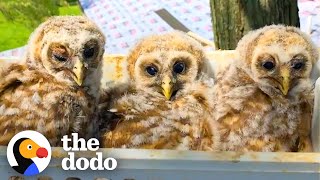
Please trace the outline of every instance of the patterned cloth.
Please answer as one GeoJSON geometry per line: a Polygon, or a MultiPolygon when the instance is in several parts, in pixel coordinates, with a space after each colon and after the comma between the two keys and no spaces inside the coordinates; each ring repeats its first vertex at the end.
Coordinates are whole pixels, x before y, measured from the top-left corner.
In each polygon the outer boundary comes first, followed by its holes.
{"type": "Polygon", "coordinates": [[[312,40],[320,47],[320,0],[299,0],[298,3],[299,10],[300,24],[301,30],[305,31],[303,32],[311,33],[312,40]],[[311,28],[310,29],[308,22],[311,18],[312,20],[311,28]]]}
{"type": "Polygon", "coordinates": [[[161,0],[156,1],[140,0],[124,0],[120,1],[116,0],[98,0],[94,1],[90,0],[79,0],[82,6],[86,15],[97,23],[101,28],[107,37],[107,41],[106,53],[126,53],[131,46],[135,44],[137,40],[147,35],[155,33],[161,33],[173,30],[169,25],[156,14],[155,11],[164,8],[192,31],[209,40],[213,40],[213,35],[211,26],[210,9],[208,5],[208,0],[179,0],[175,1],[161,0]]]}
{"type": "MultiPolygon", "coordinates": [[[[135,44],[139,39],[147,35],[163,33],[173,29],[155,13],[155,11],[164,8],[190,30],[209,40],[213,40],[212,26],[210,12],[209,0],[178,0],[174,1],[166,0],[121,0],[80,0],[80,3],[86,15],[91,19],[96,22],[105,34],[107,38],[106,53],[115,54],[124,54],[128,52],[129,48],[135,44]]],[[[306,32],[308,31],[308,18],[312,17],[311,36],[315,43],[320,46],[320,0],[298,0],[301,29],[306,32]]],[[[0,58],[7,57],[22,57],[26,48],[24,47],[0,53],[0,58]]]]}

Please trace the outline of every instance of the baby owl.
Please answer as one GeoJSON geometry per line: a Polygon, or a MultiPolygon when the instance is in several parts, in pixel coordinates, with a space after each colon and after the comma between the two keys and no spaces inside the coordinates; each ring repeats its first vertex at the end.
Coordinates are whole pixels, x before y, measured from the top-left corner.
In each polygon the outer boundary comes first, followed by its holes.
{"type": "Polygon", "coordinates": [[[236,49],[237,55],[234,64],[229,66],[226,70],[218,74],[213,90],[214,120],[218,122],[219,126],[219,132],[221,139],[221,150],[242,151],[311,151],[310,130],[313,102],[313,85],[310,78],[310,74],[314,64],[318,59],[317,49],[308,36],[295,27],[288,27],[280,25],[271,25],[249,33],[240,40],[236,49]]]}
{"type": "Polygon", "coordinates": [[[212,106],[208,100],[212,98],[207,93],[209,87],[213,85],[209,78],[206,78],[203,71],[206,58],[201,46],[198,42],[181,32],[172,32],[164,34],[150,36],[141,40],[133,49],[127,57],[129,74],[132,81],[127,90],[123,95],[114,100],[109,110],[116,113],[118,117],[117,122],[109,119],[103,119],[109,124],[108,131],[100,138],[104,147],[133,148],[160,149],[201,150],[213,150],[217,149],[219,139],[217,134],[215,122],[209,120],[212,106]]]}
{"type": "Polygon", "coordinates": [[[4,68],[0,72],[0,132],[2,133],[0,137],[0,145],[7,145],[10,139],[17,133],[24,130],[35,130],[45,135],[53,147],[60,145],[60,140],[62,136],[74,132],[78,132],[80,136],[85,137],[89,136],[95,125],[95,105],[99,95],[100,79],[101,74],[102,58],[104,50],[105,39],[102,33],[95,24],[86,18],[81,16],[65,16],[61,17],[53,17],[40,25],[31,36],[29,40],[27,53],[25,62],[18,64],[11,64],[4,68]]]}

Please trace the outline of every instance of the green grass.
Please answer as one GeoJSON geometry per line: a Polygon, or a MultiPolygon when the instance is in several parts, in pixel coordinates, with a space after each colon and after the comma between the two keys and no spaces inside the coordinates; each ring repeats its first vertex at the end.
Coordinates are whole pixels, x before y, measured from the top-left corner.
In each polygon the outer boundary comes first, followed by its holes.
{"type": "Polygon", "coordinates": [[[79,6],[75,5],[74,6],[70,6],[60,7],[59,10],[59,15],[81,15],[82,13],[82,12],[79,6]]]}
{"type": "Polygon", "coordinates": [[[32,29],[29,28],[24,25],[24,24],[12,22],[8,22],[0,12],[0,51],[2,51],[18,47],[25,45],[28,40],[29,36],[32,32],[32,29]]]}
{"type": "MultiPolygon", "coordinates": [[[[27,42],[30,35],[33,31],[33,29],[21,23],[9,21],[6,20],[1,12],[0,13],[0,52],[6,50],[15,48],[26,45],[27,42]]],[[[82,14],[82,13],[79,6],[75,5],[71,6],[59,7],[59,15],[78,15],[82,14]]]]}

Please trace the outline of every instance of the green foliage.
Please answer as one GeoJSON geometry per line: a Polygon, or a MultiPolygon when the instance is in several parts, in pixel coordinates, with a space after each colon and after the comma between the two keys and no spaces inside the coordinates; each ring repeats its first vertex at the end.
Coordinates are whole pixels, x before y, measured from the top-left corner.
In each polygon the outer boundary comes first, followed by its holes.
{"type": "Polygon", "coordinates": [[[78,1],[79,0],[65,0],[70,4],[76,4],[78,1]]]}
{"type": "Polygon", "coordinates": [[[50,16],[57,15],[59,14],[59,8],[56,0],[5,0],[1,0],[0,5],[0,11],[4,16],[7,20],[17,23],[19,23],[23,24],[28,27],[33,28],[37,27],[40,23],[50,16]]]}
{"type": "Polygon", "coordinates": [[[26,25],[20,23],[8,22],[0,12],[0,51],[6,50],[18,47],[25,45],[28,40],[29,36],[33,30],[32,28],[29,28],[25,26],[26,25]]]}
{"type": "Polygon", "coordinates": [[[59,10],[59,15],[81,15],[82,13],[80,8],[78,7],[80,6],[63,6],[65,7],[60,7],[59,10]]]}
{"type": "Polygon", "coordinates": [[[42,22],[46,20],[49,16],[58,15],[80,15],[81,13],[80,7],[77,5],[71,6],[64,0],[0,0],[0,52],[6,50],[11,49],[25,45],[27,43],[29,36],[36,27],[42,22]]]}

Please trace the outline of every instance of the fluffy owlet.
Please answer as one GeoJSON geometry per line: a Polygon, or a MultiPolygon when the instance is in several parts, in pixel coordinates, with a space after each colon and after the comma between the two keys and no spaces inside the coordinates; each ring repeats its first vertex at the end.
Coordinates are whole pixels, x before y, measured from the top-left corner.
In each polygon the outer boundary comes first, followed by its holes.
{"type": "Polygon", "coordinates": [[[31,36],[29,41],[26,59],[25,63],[17,64],[11,64],[0,71],[0,130],[1,134],[0,139],[0,145],[6,145],[11,138],[17,133],[24,130],[35,130],[45,135],[53,147],[59,145],[62,136],[74,132],[78,132],[80,136],[84,137],[89,136],[95,122],[95,106],[99,93],[102,59],[104,50],[105,38],[97,26],[86,18],[81,16],[65,16],[63,17],[54,17],[45,22],[38,27],[31,36]]]}
{"type": "Polygon", "coordinates": [[[240,151],[295,151],[299,150],[306,151],[311,150],[310,131],[310,123],[312,114],[313,98],[313,83],[311,82],[310,75],[314,64],[318,58],[317,49],[308,37],[298,29],[294,27],[288,27],[280,25],[271,25],[252,32],[243,37],[236,48],[237,54],[236,62],[218,75],[214,87],[214,118],[219,124],[219,131],[221,138],[221,146],[222,150],[240,151]]]}
{"type": "Polygon", "coordinates": [[[128,70],[132,81],[126,93],[115,99],[109,110],[115,112],[120,118],[115,122],[105,119],[109,124],[111,131],[107,132],[102,136],[101,140],[104,147],[133,148],[160,149],[203,150],[213,150],[217,149],[218,139],[215,122],[209,120],[211,111],[209,99],[211,99],[207,91],[212,82],[207,78],[202,75],[205,61],[205,56],[201,46],[197,41],[180,32],[173,32],[165,34],[149,36],[145,38],[137,44],[129,54],[127,58],[129,66],[128,70]]]}

